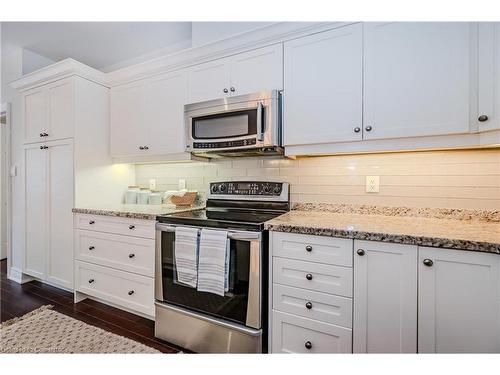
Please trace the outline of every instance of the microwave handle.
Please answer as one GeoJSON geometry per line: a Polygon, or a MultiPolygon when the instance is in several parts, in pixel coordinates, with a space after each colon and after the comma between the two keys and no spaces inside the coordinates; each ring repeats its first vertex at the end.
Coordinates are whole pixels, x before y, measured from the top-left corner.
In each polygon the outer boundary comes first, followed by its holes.
{"type": "Polygon", "coordinates": [[[257,106],[257,141],[264,141],[264,130],[265,132],[264,125],[263,116],[264,108],[263,104],[259,102],[257,106]]]}

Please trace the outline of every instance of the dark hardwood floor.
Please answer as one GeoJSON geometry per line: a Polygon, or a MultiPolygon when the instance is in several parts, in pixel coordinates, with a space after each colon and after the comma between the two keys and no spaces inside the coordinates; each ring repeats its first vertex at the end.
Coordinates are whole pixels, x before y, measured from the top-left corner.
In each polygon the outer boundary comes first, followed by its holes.
{"type": "Polygon", "coordinates": [[[165,353],[177,353],[180,349],[154,337],[154,322],[145,318],[129,313],[89,299],[82,301],[77,304],[73,303],[73,294],[69,292],[35,281],[29,282],[22,285],[7,279],[6,260],[2,260],[0,272],[0,317],[2,322],[12,318],[21,316],[43,305],[54,305],[54,310],[89,324],[131,339],[144,344],[165,353]]]}

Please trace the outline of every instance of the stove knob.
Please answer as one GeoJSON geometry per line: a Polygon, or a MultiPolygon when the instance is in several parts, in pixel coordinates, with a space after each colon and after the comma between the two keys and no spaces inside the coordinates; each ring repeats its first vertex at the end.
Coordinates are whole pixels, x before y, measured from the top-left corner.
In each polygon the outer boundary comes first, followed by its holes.
{"type": "Polygon", "coordinates": [[[218,192],[218,187],[217,185],[213,185],[211,189],[212,193],[214,193],[218,192]]]}
{"type": "Polygon", "coordinates": [[[276,186],[274,189],[274,193],[279,194],[281,192],[281,188],[280,186],[276,186]]]}
{"type": "Polygon", "coordinates": [[[269,193],[271,189],[269,185],[265,185],[267,186],[264,186],[264,191],[265,193],[269,193]]]}
{"type": "Polygon", "coordinates": [[[226,191],[226,185],[222,184],[219,186],[220,191],[222,192],[226,191]]]}

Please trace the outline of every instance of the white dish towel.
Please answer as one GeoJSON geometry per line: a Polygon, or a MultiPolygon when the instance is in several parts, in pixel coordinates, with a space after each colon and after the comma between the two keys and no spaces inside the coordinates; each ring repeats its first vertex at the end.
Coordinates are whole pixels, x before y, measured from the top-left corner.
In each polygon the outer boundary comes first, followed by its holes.
{"type": "Polygon", "coordinates": [[[200,237],[198,275],[198,283],[197,290],[200,291],[213,293],[224,297],[224,292],[228,290],[229,247],[228,232],[220,230],[202,229],[200,237]]]}
{"type": "Polygon", "coordinates": [[[196,289],[198,278],[198,267],[199,229],[195,228],[181,227],[175,227],[175,244],[174,248],[175,258],[175,264],[177,276],[177,281],[190,286],[196,289]]]}

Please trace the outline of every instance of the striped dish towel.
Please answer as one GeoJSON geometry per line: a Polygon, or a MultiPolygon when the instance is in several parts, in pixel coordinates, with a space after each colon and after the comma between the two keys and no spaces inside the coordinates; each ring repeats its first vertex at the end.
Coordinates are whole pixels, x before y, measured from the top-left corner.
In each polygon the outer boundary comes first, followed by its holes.
{"type": "Polygon", "coordinates": [[[198,279],[198,237],[199,229],[195,228],[179,227],[175,227],[175,244],[174,248],[175,256],[175,264],[177,276],[177,281],[183,284],[196,288],[198,279]]]}
{"type": "Polygon", "coordinates": [[[226,269],[229,263],[228,250],[228,231],[223,231],[206,229],[202,229],[200,238],[199,253],[198,278],[198,283],[197,290],[200,291],[213,293],[222,296],[227,289],[228,279],[228,273],[226,269]]]}

